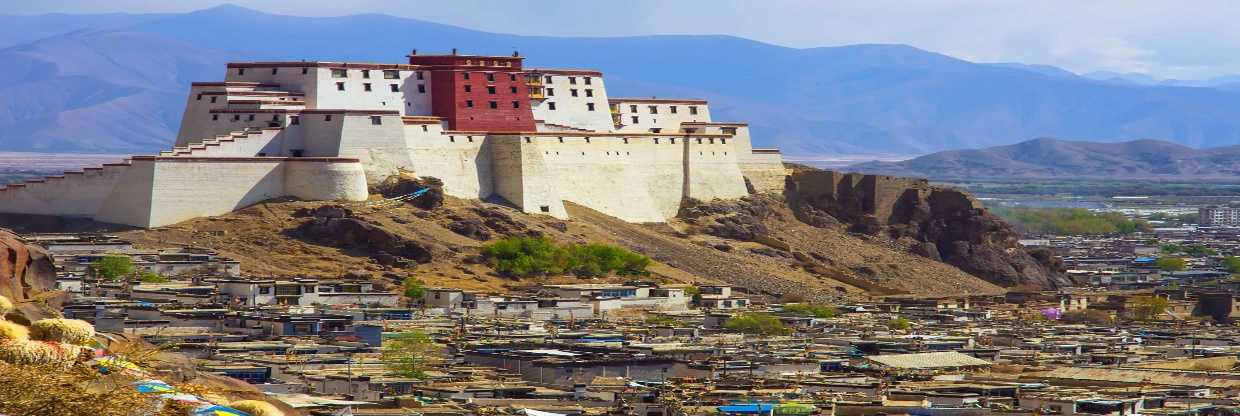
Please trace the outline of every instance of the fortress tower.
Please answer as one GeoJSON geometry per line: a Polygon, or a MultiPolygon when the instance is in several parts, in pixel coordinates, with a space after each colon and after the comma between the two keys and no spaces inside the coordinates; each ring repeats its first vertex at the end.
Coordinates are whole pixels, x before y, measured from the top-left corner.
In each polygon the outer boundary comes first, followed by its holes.
{"type": "Polygon", "coordinates": [[[460,198],[501,198],[528,212],[567,217],[563,202],[571,201],[632,222],[661,222],[675,215],[684,199],[712,200],[781,189],[786,173],[778,150],[752,148],[746,123],[712,121],[707,101],[694,99],[609,98],[601,71],[577,69],[525,68],[522,56],[462,55],[454,53],[441,55],[409,54],[407,64],[324,62],[244,62],[228,64],[223,82],[193,82],[174,148],[152,156],[135,156],[123,162],[0,187],[0,212],[80,217],[142,227],[156,227],[202,216],[219,215],[271,198],[360,201],[368,198],[367,187],[401,170],[442,179],[447,193],[460,198]]]}

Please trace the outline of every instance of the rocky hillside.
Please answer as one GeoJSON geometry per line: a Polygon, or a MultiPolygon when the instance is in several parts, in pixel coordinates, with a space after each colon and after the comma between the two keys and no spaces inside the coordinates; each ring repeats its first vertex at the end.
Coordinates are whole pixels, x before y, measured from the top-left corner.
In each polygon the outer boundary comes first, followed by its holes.
{"type": "MultiPolygon", "coordinates": [[[[502,204],[444,197],[436,180],[397,180],[376,188],[377,194],[405,195],[411,187],[430,186],[433,191],[409,202],[376,202],[347,204],[272,200],[224,216],[199,219],[151,230],[111,229],[141,247],[197,246],[213,249],[240,261],[244,270],[253,275],[303,275],[323,278],[366,277],[392,286],[412,275],[431,285],[457,287],[469,290],[507,292],[537,284],[577,282],[575,277],[512,279],[501,277],[478,259],[482,245],[508,236],[544,236],[560,243],[596,242],[623,246],[653,258],[651,279],[668,283],[727,283],[773,299],[794,298],[825,302],[898,294],[926,296],[968,293],[1001,293],[1004,287],[1024,285],[1051,289],[1068,283],[1049,254],[1022,251],[1011,228],[958,191],[931,187],[923,180],[847,175],[799,167],[787,179],[787,193],[753,195],[739,200],[703,202],[687,201],[678,218],[665,224],[631,224],[571,203],[569,220],[526,214],[502,204]]],[[[47,231],[55,230],[59,221],[45,218],[0,218],[47,231]]],[[[80,231],[92,228],[80,221],[64,221],[64,227],[80,231]]],[[[109,229],[96,223],[93,229],[109,229]]]]}
{"type": "Polygon", "coordinates": [[[64,293],[54,291],[56,276],[51,257],[41,248],[28,244],[9,230],[0,229],[0,296],[6,297],[14,302],[16,309],[3,318],[8,320],[25,324],[35,320],[58,315],[60,303],[64,301],[64,293]]]}

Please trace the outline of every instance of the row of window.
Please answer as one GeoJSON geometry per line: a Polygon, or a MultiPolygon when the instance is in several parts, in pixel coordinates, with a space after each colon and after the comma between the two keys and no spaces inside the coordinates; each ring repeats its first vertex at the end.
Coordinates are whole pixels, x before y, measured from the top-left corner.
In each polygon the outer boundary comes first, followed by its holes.
{"type": "MultiPolygon", "coordinates": [[[[604,153],[607,156],[621,156],[621,152],[611,152],[609,151],[604,153]]],[[[544,154],[547,155],[552,155],[553,152],[555,156],[556,155],[560,155],[560,151],[545,151],[544,154]]],[[[715,156],[721,155],[716,152],[712,151],[710,155],[715,156]]],[[[626,151],[623,155],[625,156],[629,156],[632,154],[626,151]]],[[[704,152],[700,150],[699,155],[704,157],[704,152]]],[[[729,153],[725,151],[720,153],[725,156],[729,153]]],[[[583,151],[579,153],[584,156],[587,153],[583,151]]]]}
{"type": "MultiPolygon", "coordinates": [[[[547,97],[555,96],[555,92],[554,88],[544,88],[545,94],[547,97]]],[[[584,89],[585,97],[594,97],[593,90],[591,89],[584,89]]],[[[572,97],[579,97],[579,90],[574,88],[569,90],[572,97]]]]}
{"type": "MultiPolygon", "coordinates": [[[[394,83],[389,85],[390,92],[400,92],[401,90],[399,84],[394,83]]],[[[336,87],[337,91],[345,91],[346,89],[345,82],[336,82],[336,87]]],[[[373,90],[371,83],[363,83],[363,91],[369,92],[373,90]]],[[[425,84],[418,84],[417,89],[418,93],[426,93],[425,84]]]]}
{"type": "MultiPolygon", "coordinates": [[[[547,102],[546,104],[546,108],[553,111],[557,109],[557,106],[555,102],[547,102]]],[[[596,107],[595,108],[595,103],[586,103],[587,112],[588,111],[595,111],[596,107]]]]}
{"type": "MultiPolygon", "coordinates": [[[[400,70],[382,70],[382,75],[384,79],[400,79],[400,70]]],[[[331,70],[331,78],[347,78],[348,73],[346,69],[335,68],[331,70]]],[[[367,79],[371,78],[371,70],[367,69],[360,70],[363,78],[367,79]]],[[[422,71],[415,71],[416,80],[424,80],[424,75],[422,71]]],[[[242,76],[246,74],[246,68],[237,68],[237,75],[242,76]]],[[[270,69],[270,74],[274,75],[278,74],[280,68],[274,67],[270,69]]],[[[301,74],[308,74],[308,66],[300,68],[301,74]]]]}
{"type": "MultiPolygon", "coordinates": [[[[466,100],[463,105],[467,108],[472,108],[476,106],[473,100],[466,100]]],[[[488,107],[491,109],[498,109],[498,101],[488,101],[488,107]]],[[[513,109],[521,108],[520,101],[511,101],[511,105],[513,109]]]]}
{"type": "MultiPolygon", "coordinates": [[[[592,85],[592,77],[586,76],[582,78],[585,85],[592,85]]],[[[577,77],[573,76],[568,77],[569,84],[573,85],[577,85],[577,77]]],[[[545,83],[549,84],[553,82],[553,77],[549,75],[545,77],[545,83]]]]}
{"type": "MultiPolygon", "coordinates": [[[[648,110],[649,114],[659,114],[658,105],[649,105],[648,110]]],[[[698,115],[698,106],[688,106],[690,116],[691,115],[698,115]]],[[[674,105],[670,105],[669,108],[670,114],[678,114],[678,106],[674,105]]],[[[638,113],[638,105],[629,105],[629,113],[638,113]]]]}
{"type": "MultiPolygon", "coordinates": [[[[487,86],[487,93],[493,95],[497,93],[497,88],[494,86],[487,86]]],[[[518,94],[518,88],[515,86],[509,86],[510,93],[514,94],[518,94]]],[[[467,93],[472,92],[472,85],[464,85],[463,90],[467,93]]]]}
{"type": "MultiPolygon", "coordinates": [[[[293,115],[288,117],[290,125],[300,125],[301,116],[293,115]]],[[[371,125],[382,125],[382,116],[370,116],[371,125]]],[[[236,122],[242,120],[242,114],[234,114],[230,120],[236,122]]],[[[246,114],[246,120],[251,122],[256,120],[256,114],[246,114]]],[[[280,116],[278,115],[273,115],[270,122],[280,122],[280,116]]],[[[332,114],[328,114],[324,116],[324,121],[328,122],[332,121],[332,114]]],[[[219,121],[219,114],[212,114],[212,121],[219,121]]],[[[425,125],[422,130],[426,130],[425,125]]]]}

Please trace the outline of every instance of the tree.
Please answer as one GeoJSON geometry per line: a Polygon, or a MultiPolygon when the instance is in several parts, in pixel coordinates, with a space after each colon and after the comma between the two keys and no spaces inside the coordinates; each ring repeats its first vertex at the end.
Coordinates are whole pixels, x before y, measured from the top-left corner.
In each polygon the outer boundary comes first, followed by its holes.
{"type": "Polygon", "coordinates": [[[165,283],[171,281],[166,277],[149,271],[145,271],[140,274],[139,281],[142,283],[165,283]]]}
{"type": "Polygon", "coordinates": [[[1232,256],[1224,257],[1221,263],[1224,269],[1231,273],[1240,273],[1240,257],[1232,256]]]}
{"type": "Polygon", "coordinates": [[[621,276],[648,275],[647,268],[652,261],[647,257],[619,247],[602,244],[569,244],[557,246],[550,239],[543,237],[514,237],[504,239],[483,247],[481,253],[491,266],[505,276],[524,277],[572,274],[582,277],[593,277],[614,273],[621,276]]]}
{"type": "Polygon", "coordinates": [[[888,328],[892,330],[896,330],[907,331],[912,327],[912,322],[902,317],[897,317],[889,320],[886,324],[888,328]]]}
{"type": "Polygon", "coordinates": [[[403,293],[405,297],[416,301],[421,300],[425,292],[424,282],[419,279],[412,277],[407,277],[403,283],[403,293]]]}
{"type": "Polygon", "coordinates": [[[1160,257],[1155,261],[1155,266],[1164,271],[1182,271],[1187,268],[1187,264],[1184,259],[1176,257],[1160,257]]]}
{"type": "Polygon", "coordinates": [[[115,281],[134,272],[135,267],[131,258],[126,255],[105,255],[104,257],[94,262],[89,266],[91,271],[97,276],[109,281],[115,281]]]}
{"type": "Polygon", "coordinates": [[[398,376],[422,379],[426,377],[425,370],[429,367],[429,363],[440,354],[441,348],[424,332],[416,330],[411,330],[398,333],[383,340],[381,351],[381,360],[388,371],[398,376]]]}
{"type": "Polygon", "coordinates": [[[700,290],[697,286],[688,286],[684,288],[684,294],[690,297],[692,304],[696,306],[700,305],[702,298],[700,290]]]}
{"type": "Polygon", "coordinates": [[[1130,310],[1133,318],[1142,321],[1148,321],[1153,319],[1164,313],[1167,309],[1169,305],[1169,301],[1165,298],[1158,296],[1138,296],[1130,300],[1130,310]]]}
{"type": "Polygon", "coordinates": [[[748,334],[765,335],[785,335],[791,332],[776,316],[768,313],[762,313],[754,312],[752,313],[743,313],[733,317],[724,322],[723,326],[726,330],[748,334]]]}

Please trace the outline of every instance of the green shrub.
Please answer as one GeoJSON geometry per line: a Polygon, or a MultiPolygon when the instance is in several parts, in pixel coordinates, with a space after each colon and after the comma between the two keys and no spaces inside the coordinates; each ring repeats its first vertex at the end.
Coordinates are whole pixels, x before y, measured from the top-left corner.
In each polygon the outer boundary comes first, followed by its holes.
{"type": "Polygon", "coordinates": [[[912,326],[912,322],[902,317],[891,318],[887,323],[887,327],[892,330],[899,330],[904,331],[909,330],[912,326]]]}
{"type": "Polygon", "coordinates": [[[1187,264],[1184,259],[1175,257],[1160,257],[1155,262],[1155,266],[1164,271],[1182,271],[1187,268],[1187,264]]]}
{"type": "Polygon", "coordinates": [[[1147,229],[1148,225],[1145,221],[1129,219],[1122,214],[1113,212],[1096,212],[1081,208],[1035,208],[1017,207],[1013,208],[997,207],[991,211],[1030,233],[1041,234],[1075,235],[1128,234],[1147,229]]]}
{"type": "Polygon", "coordinates": [[[482,255],[494,269],[507,276],[520,277],[572,274],[583,277],[603,276],[612,273],[624,276],[649,274],[646,270],[651,262],[649,258],[619,247],[602,244],[570,244],[558,246],[545,237],[512,237],[482,247],[482,255]]]}
{"type": "Polygon", "coordinates": [[[421,300],[425,292],[424,282],[419,279],[412,277],[408,277],[403,282],[403,292],[404,296],[415,301],[421,300]]]}
{"type": "Polygon", "coordinates": [[[125,276],[132,274],[135,268],[131,258],[126,255],[107,255],[97,261],[90,264],[90,269],[96,276],[109,281],[115,281],[125,276]]]}
{"type": "Polygon", "coordinates": [[[142,273],[139,278],[140,283],[165,283],[171,281],[167,277],[151,272],[147,271],[142,273]]]}
{"type": "Polygon", "coordinates": [[[724,322],[723,328],[730,331],[748,334],[769,335],[785,335],[791,332],[776,316],[768,313],[754,313],[743,313],[733,317],[724,322]]]}

